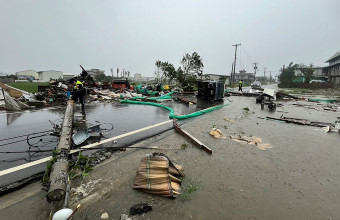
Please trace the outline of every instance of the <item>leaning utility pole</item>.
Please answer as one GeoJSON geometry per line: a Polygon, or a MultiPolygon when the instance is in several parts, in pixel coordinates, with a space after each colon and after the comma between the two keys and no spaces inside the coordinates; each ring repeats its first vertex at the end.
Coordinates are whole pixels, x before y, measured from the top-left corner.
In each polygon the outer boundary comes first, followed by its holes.
{"type": "Polygon", "coordinates": [[[234,86],[235,75],[236,71],[235,72],[236,66],[236,62],[237,48],[240,44],[241,45],[241,43],[239,44],[236,44],[231,46],[235,46],[235,51],[234,64],[233,73],[232,82],[232,86],[234,86]]]}
{"type": "Polygon", "coordinates": [[[254,82],[256,80],[255,75],[256,77],[256,73],[258,66],[256,66],[260,63],[255,63],[257,62],[253,63],[254,65],[254,82]]]}

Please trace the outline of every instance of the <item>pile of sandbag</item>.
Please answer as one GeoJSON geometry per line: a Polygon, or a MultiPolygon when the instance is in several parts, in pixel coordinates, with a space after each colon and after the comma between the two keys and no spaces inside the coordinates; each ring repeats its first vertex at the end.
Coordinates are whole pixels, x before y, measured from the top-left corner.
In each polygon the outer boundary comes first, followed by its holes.
{"type": "Polygon", "coordinates": [[[180,165],[174,164],[167,156],[162,153],[154,153],[152,154],[148,154],[142,158],[134,182],[133,188],[141,191],[150,193],[156,195],[168,197],[175,197],[180,194],[180,187],[181,181],[178,177],[184,176],[183,172],[183,167],[180,165]]]}

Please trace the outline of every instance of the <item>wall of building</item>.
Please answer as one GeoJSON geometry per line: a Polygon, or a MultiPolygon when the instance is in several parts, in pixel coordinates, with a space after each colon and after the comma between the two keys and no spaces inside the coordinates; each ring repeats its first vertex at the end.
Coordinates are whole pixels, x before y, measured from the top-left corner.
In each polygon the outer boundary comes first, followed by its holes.
{"type": "Polygon", "coordinates": [[[38,72],[31,70],[25,70],[27,71],[22,71],[14,73],[17,75],[15,76],[31,76],[35,78],[35,79],[39,79],[39,75],[38,72]]]}
{"type": "Polygon", "coordinates": [[[63,79],[63,73],[61,71],[49,70],[47,71],[42,71],[38,72],[39,76],[39,81],[42,82],[49,82],[51,78],[52,79],[56,80],[59,79],[63,79]]]}
{"type": "Polygon", "coordinates": [[[70,73],[63,73],[63,78],[64,80],[68,80],[75,77],[75,75],[70,73]]]}
{"type": "Polygon", "coordinates": [[[11,83],[15,81],[13,78],[4,78],[0,77],[0,83],[11,83]]]}

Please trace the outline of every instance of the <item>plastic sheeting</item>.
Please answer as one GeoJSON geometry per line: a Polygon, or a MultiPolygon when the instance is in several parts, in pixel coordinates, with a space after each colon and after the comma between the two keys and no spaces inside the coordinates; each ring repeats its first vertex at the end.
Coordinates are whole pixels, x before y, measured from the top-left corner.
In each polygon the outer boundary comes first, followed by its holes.
{"type": "Polygon", "coordinates": [[[5,105],[5,109],[9,111],[20,111],[21,109],[21,108],[14,98],[12,98],[6,91],[2,91],[4,92],[5,105]]]}

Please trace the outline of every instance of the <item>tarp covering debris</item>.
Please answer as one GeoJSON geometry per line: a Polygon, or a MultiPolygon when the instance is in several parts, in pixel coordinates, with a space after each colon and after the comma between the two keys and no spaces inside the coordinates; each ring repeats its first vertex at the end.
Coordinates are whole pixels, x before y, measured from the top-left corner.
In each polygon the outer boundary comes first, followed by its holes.
{"type": "Polygon", "coordinates": [[[14,98],[11,97],[7,92],[3,90],[4,94],[5,104],[5,109],[11,111],[20,111],[21,109],[21,108],[14,98]]]}
{"type": "Polygon", "coordinates": [[[152,154],[148,154],[142,158],[134,181],[133,188],[139,190],[150,193],[156,195],[167,197],[175,197],[180,194],[180,188],[181,180],[176,177],[184,176],[183,172],[183,167],[179,165],[173,163],[167,156],[162,153],[154,153],[152,154]]]}

